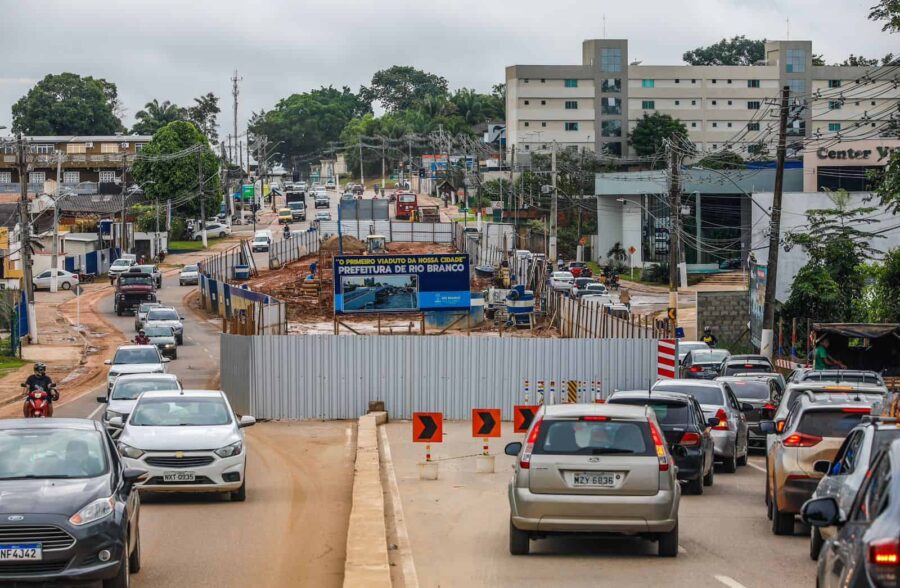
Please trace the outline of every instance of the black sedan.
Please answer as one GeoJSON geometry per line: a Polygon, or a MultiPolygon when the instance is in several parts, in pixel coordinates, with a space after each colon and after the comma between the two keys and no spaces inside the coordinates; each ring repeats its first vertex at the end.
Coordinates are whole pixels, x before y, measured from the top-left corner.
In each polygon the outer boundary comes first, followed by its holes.
{"type": "Polygon", "coordinates": [[[130,574],[140,571],[139,498],[134,484],[147,474],[143,470],[125,469],[111,440],[98,422],[84,419],[20,419],[0,421],[0,579],[0,583],[64,581],[91,582],[102,581],[105,588],[123,588],[130,585],[130,574]]]}
{"type": "Polygon", "coordinates": [[[692,494],[703,494],[703,486],[712,486],[714,479],[714,445],[709,428],[719,424],[718,418],[706,418],[699,403],[693,396],[677,392],[649,392],[645,390],[616,392],[606,401],[610,403],[647,406],[653,409],[670,449],[678,469],[677,479],[686,483],[685,492],[692,494]]]}
{"type": "Polygon", "coordinates": [[[728,358],[730,354],[726,349],[695,349],[690,351],[681,362],[680,371],[680,377],[684,379],[713,379],[719,375],[719,369],[722,362],[728,358]]]}

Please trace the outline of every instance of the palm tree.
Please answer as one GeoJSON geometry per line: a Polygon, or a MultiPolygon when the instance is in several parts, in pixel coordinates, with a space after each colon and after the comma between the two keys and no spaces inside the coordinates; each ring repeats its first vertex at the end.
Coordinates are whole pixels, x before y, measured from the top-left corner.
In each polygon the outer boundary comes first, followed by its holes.
{"type": "Polygon", "coordinates": [[[607,252],[607,257],[614,261],[620,262],[624,262],[627,256],[626,250],[622,247],[620,242],[616,242],[607,252]]]}
{"type": "Polygon", "coordinates": [[[143,110],[138,111],[135,115],[137,121],[133,127],[131,132],[135,134],[152,135],[161,128],[172,122],[186,119],[187,114],[186,110],[167,100],[160,103],[156,98],[150,102],[146,103],[143,110]]]}
{"type": "Polygon", "coordinates": [[[452,101],[461,117],[470,125],[474,125],[485,121],[485,110],[482,96],[473,90],[462,88],[453,96],[452,101]]]}

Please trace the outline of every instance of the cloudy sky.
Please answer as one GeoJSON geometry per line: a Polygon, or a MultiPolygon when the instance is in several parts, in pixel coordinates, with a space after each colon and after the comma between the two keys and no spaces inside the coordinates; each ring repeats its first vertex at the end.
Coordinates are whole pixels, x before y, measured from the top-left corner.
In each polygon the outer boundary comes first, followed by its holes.
{"type": "Polygon", "coordinates": [[[485,91],[504,78],[504,66],[516,64],[579,64],[582,39],[602,37],[605,14],[607,37],[629,39],[629,56],[646,64],[679,64],[684,51],[736,35],[774,39],[785,38],[790,18],[790,39],[812,39],[815,53],[823,53],[827,62],[843,60],[850,53],[876,58],[900,49],[900,35],[889,35],[865,18],[874,0],[647,0],[636,2],[605,2],[601,0],[455,0],[448,2],[393,0],[91,0],[0,0],[4,65],[0,78],[0,125],[11,126],[10,106],[44,75],[66,71],[103,78],[116,83],[126,108],[126,125],[131,125],[134,113],[153,97],[186,105],[193,97],[211,91],[222,98],[220,125],[231,118],[230,80],[235,68],[241,74],[239,117],[242,126],[249,112],[271,107],[280,97],[324,85],[357,87],[368,82],[375,71],[397,64],[410,65],[445,76],[453,89],[463,86],[485,91]]]}

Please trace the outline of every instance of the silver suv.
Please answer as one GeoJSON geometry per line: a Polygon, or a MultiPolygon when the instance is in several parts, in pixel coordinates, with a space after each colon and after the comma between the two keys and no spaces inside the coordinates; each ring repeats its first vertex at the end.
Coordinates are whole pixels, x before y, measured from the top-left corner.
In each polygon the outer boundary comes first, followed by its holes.
{"type": "Polygon", "coordinates": [[[637,535],[658,542],[659,556],[674,557],[678,554],[678,511],[681,493],[672,459],[653,410],[649,407],[607,404],[544,405],[535,417],[523,443],[511,443],[506,446],[506,454],[518,457],[509,487],[510,516],[509,549],[512,555],[527,555],[532,540],[565,533],[637,535]]]}

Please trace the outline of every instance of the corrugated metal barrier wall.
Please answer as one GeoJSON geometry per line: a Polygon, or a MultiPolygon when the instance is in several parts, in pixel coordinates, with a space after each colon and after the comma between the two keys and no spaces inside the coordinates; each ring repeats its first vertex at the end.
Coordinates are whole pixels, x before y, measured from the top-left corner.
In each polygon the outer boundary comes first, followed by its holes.
{"type": "MultiPolygon", "coordinates": [[[[286,419],[352,419],[366,413],[369,401],[382,400],[392,418],[410,419],[413,411],[440,411],[449,419],[469,419],[473,408],[502,408],[504,419],[512,419],[513,405],[524,403],[524,380],[530,380],[530,403],[537,404],[537,381],[545,381],[545,403],[554,403],[565,397],[565,381],[601,382],[604,395],[616,389],[645,388],[657,379],[657,339],[545,339],[480,337],[372,336],[243,336],[222,334],[221,345],[222,386],[239,410],[261,418],[286,419]],[[556,381],[555,397],[551,398],[550,381],[556,381]]],[[[581,393],[579,401],[593,401],[587,391],[581,393]]]]}

